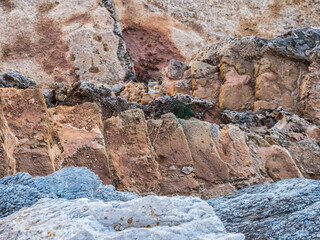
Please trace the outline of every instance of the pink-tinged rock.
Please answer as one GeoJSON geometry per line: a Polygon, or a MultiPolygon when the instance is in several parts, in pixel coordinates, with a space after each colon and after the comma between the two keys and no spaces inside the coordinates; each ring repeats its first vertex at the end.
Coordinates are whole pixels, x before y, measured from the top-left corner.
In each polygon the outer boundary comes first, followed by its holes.
{"type": "Polygon", "coordinates": [[[236,126],[228,125],[220,130],[215,138],[215,142],[217,150],[222,161],[228,165],[229,171],[229,177],[230,181],[233,185],[237,187],[241,187],[249,185],[258,182],[258,175],[254,167],[254,163],[249,151],[249,149],[246,143],[246,134],[236,126]]]}
{"type": "Polygon", "coordinates": [[[100,177],[104,184],[112,184],[111,175],[107,153],[105,147],[103,124],[101,114],[101,109],[94,103],[85,103],[80,105],[71,107],[63,106],[49,109],[50,119],[54,142],[53,151],[55,159],[55,164],[56,170],[69,166],[86,167],[90,169],[100,177]]]}
{"type": "Polygon", "coordinates": [[[54,171],[54,166],[51,148],[52,144],[51,131],[49,124],[49,119],[44,97],[40,89],[32,88],[25,90],[20,90],[8,88],[6,89],[0,89],[0,97],[2,110],[1,117],[2,139],[2,146],[6,156],[7,160],[6,164],[8,168],[5,174],[14,174],[18,172],[27,172],[34,176],[38,175],[42,176],[50,174],[54,171]]]}
{"type": "Polygon", "coordinates": [[[158,165],[156,161],[156,156],[151,145],[148,134],[147,125],[143,111],[139,109],[132,110],[128,110],[119,114],[119,116],[110,118],[104,122],[104,132],[106,148],[110,162],[111,170],[113,174],[113,182],[119,190],[129,190],[141,193],[154,192],[158,192],[159,188],[158,184],[160,176],[158,165]]]}
{"type": "Polygon", "coordinates": [[[286,179],[295,178],[303,178],[303,176],[292,158],[289,152],[285,149],[279,146],[275,145],[268,147],[263,147],[259,148],[259,152],[262,157],[262,161],[264,162],[269,175],[271,176],[273,180],[277,181],[286,179]]]}
{"type": "Polygon", "coordinates": [[[148,127],[151,141],[157,155],[157,159],[162,178],[159,183],[160,185],[160,193],[165,195],[172,194],[180,194],[185,195],[196,194],[199,189],[199,184],[195,179],[195,174],[193,173],[194,165],[193,159],[189,147],[188,142],[183,129],[178,120],[172,113],[161,116],[161,120],[148,120],[148,127]]]}

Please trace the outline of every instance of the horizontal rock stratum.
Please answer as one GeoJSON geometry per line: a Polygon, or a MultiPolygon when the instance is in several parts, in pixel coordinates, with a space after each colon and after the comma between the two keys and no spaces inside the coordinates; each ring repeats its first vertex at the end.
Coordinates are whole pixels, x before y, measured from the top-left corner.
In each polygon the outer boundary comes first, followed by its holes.
{"type": "Polygon", "coordinates": [[[187,120],[189,109],[193,114],[205,102],[181,95],[177,98],[165,98],[155,101],[156,106],[171,106],[171,108],[166,108],[169,112],[154,118],[158,114],[150,114],[153,110],[138,105],[130,106],[134,109],[116,112],[113,117],[103,119],[101,104],[87,102],[76,106],[62,106],[47,108],[44,96],[39,88],[20,89],[4,88],[0,90],[1,108],[1,147],[0,172],[2,177],[20,172],[27,172],[34,176],[44,176],[68,166],[88,167],[98,175],[105,184],[112,184],[119,190],[136,192],[140,194],[156,193],[162,195],[172,195],[177,194],[198,196],[205,198],[231,193],[236,189],[253,184],[276,181],[288,178],[303,177],[314,179],[320,179],[320,156],[320,130],[318,126],[280,109],[276,110],[253,113],[224,112],[221,116],[224,123],[219,125],[193,118],[187,120]],[[186,99],[190,100],[189,105],[182,104],[186,99]],[[158,105],[157,101],[162,101],[162,105],[158,105]]]}

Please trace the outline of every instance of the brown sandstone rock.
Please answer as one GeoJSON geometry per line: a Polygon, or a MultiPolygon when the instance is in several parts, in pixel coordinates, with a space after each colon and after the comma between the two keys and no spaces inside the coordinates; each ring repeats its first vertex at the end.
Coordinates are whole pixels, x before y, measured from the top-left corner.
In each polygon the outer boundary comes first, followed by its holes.
{"type": "Polygon", "coordinates": [[[279,136],[279,142],[281,146],[287,149],[304,177],[314,179],[320,179],[320,150],[318,134],[314,134],[319,132],[319,128],[316,126],[302,119],[295,115],[283,117],[271,130],[271,134],[279,136]]]}
{"type": "Polygon", "coordinates": [[[218,67],[213,66],[199,61],[191,62],[191,66],[192,92],[193,97],[199,97],[211,102],[217,105],[219,104],[219,94],[222,81],[220,76],[218,67]]]}
{"type": "Polygon", "coordinates": [[[208,197],[208,192],[217,185],[227,183],[229,179],[229,170],[227,164],[221,160],[212,137],[211,136],[211,124],[202,121],[196,120],[184,120],[180,119],[179,121],[182,126],[187,139],[188,143],[193,159],[194,173],[197,180],[202,186],[202,194],[204,194],[208,197]]]}
{"type": "Polygon", "coordinates": [[[54,171],[54,166],[51,148],[52,145],[51,130],[49,126],[49,120],[44,98],[40,89],[30,88],[26,90],[20,90],[9,88],[5,89],[0,89],[0,98],[2,110],[1,117],[1,126],[3,134],[2,139],[2,145],[7,157],[8,174],[14,174],[18,172],[27,172],[34,176],[42,176],[50,174],[54,171]]]}
{"type": "Polygon", "coordinates": [[[195,179],[195,174],[191,171],[194,167],[194,164],[187,140],[182,127],[176,117],[171,113],[162,116],[161,120],[148,120],[148,127],[152,144],[157,155],[157,159],[162,178],[159,183],[160,187],[160,193],[164,195],[173,194],[179,194],[188,195],[197,193],[200,184],[195,179]],[[185,171],[186,168],[190,168],[190,171],[185,171]]]}
{"type": "Polygon", "coordinates": [[[155,159],[155,154],[152,148],[148,134],[147,125],[143,111],[139,109],[135,109],[120,113],[118,117],[114,117],[107,119],[104,123],[105,130],[104,134],[106,147],[110,162],[110,166],[113,173],[113,182],[118,190],[128,190],[135,191],[140,193],[155,192],[157,193],[159,189],[158,183],[160,176],[158,165],[155,159]]]}
{"type": "Polygon", "coordinates": [[[285,59],[278,56],[266,56],[260,60],[256,67],[256,82],[255,91],[256,99],[262,101],[269,103],[266,107],[260,104],[255,105],[256,108],[261,107],[267,108],[274,109],[280,106],[284,109],[289,112],[296,112],[299,99],[299,85],[301,81],[307,70],[306,64],[300,62],[296,62],[285,59]]]}
{"type": "Polygon", "coordinates": [[[318,125],[320,125],[320,59],[320,50],[319,48],[307,53],[309,54],[309,58],[312,63],[309,67],[309,72],[302,81],[300,89],[300,95],[299,112],[302,117],[312,121],[318,125]]]}
{"type": "Polygon", "coordinates": [[[84,104],[72,107],[67,107],[61,106],[49,109],[50,119],[51,125],[52,127],[55,145],[53,146],[54,152],[56,170],[69,166],[87,167],[90,169],[100,177],[104,184],[111,184],[111,173],[109,167],[109,162],[105,147],[103,124],[101,114],[101,110],[95,103],[84,103],[84,104]]]}
{"type": "Polygon", "coordinates": [[[255,183],[259,182],[259,178],[258,174],[253,166],[253,161],[250,154],[249,149],[246,143],[246,134],[237,127],[236,126],[228,125],[220,130],[215,138],[215,143],[221,160],[227,164],[229,169],[229,177],[230,181],[233,185],[237,187],[241,187],[255,183]]]}
{"type": "Polygon", "coordinates": [[[96,0],[81,0],[33,1],[5,0],[0,3],[0,72],[14,71],[24,75],[34,80],[42,87],[47,87],[56,82],[66,82],[71,83],[81,80],[110,84],[117,83],[124,80],[129,69],[121,55],[125,55],[126,51],[120,36],[114,33],[115,21],[108,10],[96,0]]]}
{"type": "Polygon", "coordinates": [[[183,56],[190,57],[200,47],[225,37],[233,36],[237,37],[256,36],[268,38],[272,38],[293,29],[309,26],[317,26],[319,18],[317,14],[317,7],[312,0],[300,1],[276,1],[270,0],[262,2],[247,0],[243,0],[237,1],[236,7],[229,7],[234,5],[234,1],[229,0],[225,1],[220,0],[214,1],[197,0],[199,1],[187,0],[182,1],[158,0],[114,0],[116,15],[124,29],[131,27],[131,22],[137,23],[143,29],[152,24],[153,27],[159,27],[174,44],[179,49],[183,56]]]}
{"type": "Polygon", "coordinates": [[[279,146],[274,145],[270,147],[265,147],[259,148],[259,151],[262,157],[263,162],[265,162],[265,166],[269,174],[272,178],[272,179],[276,181],[293,178],[303,178],[303,176],[296,165],[291,156],[289,152],[285,149],[279,146]]]}
{"type": "Polygon", "coordinates": [[[3,130],[3,124],[2,124],[4,120],[3,117],[1,104],[0,107],[0,143],[0,178],[4,177],[8,175],[9,175],[8,169],[9,171],[8,164],[8,159],[4,148],[5,136],[3,130]]]}

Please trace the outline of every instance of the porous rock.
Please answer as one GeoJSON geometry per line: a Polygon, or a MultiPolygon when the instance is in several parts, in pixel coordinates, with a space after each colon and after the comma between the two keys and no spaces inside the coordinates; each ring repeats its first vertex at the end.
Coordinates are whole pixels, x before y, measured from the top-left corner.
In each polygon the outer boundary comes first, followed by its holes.
{"type": "Polygon", "coordinates": [[[63,82],[72,83],[82,80],[99,83],[113,84],[121,82],[132,74],[130,63],[122,57],[126,51],[121,35],[115,33],[115,21],[106,7],[98,1],[94,0],[84,1],[67,0],[49,1],[32,1],[6,0],[0,2],[0,68],[1,73],[14,71],[34,80],[39,86],[47,88],[55,82],[63,82]]]}
{"type": "Polygon", "coordinates": [[[88,240],[99,239],[161,239],[185,240],[189,239],[232,240],[243,240],[244,236],[240,234],[227,233],[222,223],[208,204],[200,199],[189,197],[175,197],[171,198],[165,197],[150,196],[123,203],[116,201],[106,203],[101,201],[85,199],[70,200],[58,199],[43,199],[33,206],[29,208],[23,209],[18,212],[0,220],[0,232],[1,236],[7,239],[24,239],[28,238],[39,239],[46,237],[53,237],[61,239],[84,239],[88,240]]]}

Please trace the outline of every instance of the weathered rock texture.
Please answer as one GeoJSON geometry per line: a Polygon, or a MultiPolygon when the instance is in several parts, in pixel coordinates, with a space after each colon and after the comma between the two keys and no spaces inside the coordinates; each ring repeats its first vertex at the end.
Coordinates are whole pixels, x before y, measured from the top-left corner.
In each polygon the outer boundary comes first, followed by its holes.
{"type": "Polygon", "coordinates": [[[0,72],[17,72],[36,81],[40,87],[47,87],[56,82],[64,82],[71,83],[81,80],[111,84],[121,82],[131,74],[131,67],[126,55],[126,50],[120,33],[116,31],[114,18],[107,8],[97,0],[87,0],[75,1],[63,0],[53,1],[47,0],[35,1],[5,0],[0,2],[0,72]]]}
{"type": "MultiPolygon", "coordinates": [[[[295,113],[319,125],[319,95],[317,90],[319,83],[319,60],[320,30],[313,28],[305,28],[296,30],[270,40],[256,37],[249,37],[238,39],[233,38],[222,40],[201,50],[193,57],[186,68],[183,64],[170,64],[166,70],[163,85],[165,94],[172,95],[179,93],[187,94],[210,101],[215,105],[214,112],[227,109],[241,111],[264,109],[275,109],[280,106],[288,112],[295,113]],[[180,72],[179,77],[175,76],[174,72],[180,72]]],[[[208,114],[207,121],[213,121],[212,117],[208,114]]]]}
{"type": "Polygon", "coordinates": [[[111,201],[126,201],[138,198],[138,195],[131,193],[116,192],[113,186],[102,185],[102,182],[97,175],[96,175],[87,168],[72,167],[68,167],[45,177],[33,177],[27,173],[20,173],[0,179],[0,217],[4,217],[17,211],[24,207],[28,207],[34,205],[40,198],[51,198],[55,199],[59,198],[70,199],[84,198],[93,199],[99,199],[106,202],[111,201]]]}
{"type": "Polygon", "coordinates": [[[88,240],[101,239],[164,239],[181,240],[193,239],[198,240],[202,239],[211,240],[243,240],[244,236],[240,234],[227,233],[222,223],[215,214],[212,208],[206,202],[199,199],[190,197],[186,198],[180,197],[175,197],[171,198],[165,197],[150,196],[125,202],[113,201],[107,203],[102,201],[85,199],[85,198],[75,200],[57,199],[43,199],[39,201],[32,207],[23,209],[7,217],[0,219],[0,233],[2,237],[9,240],[14,239],[26,239],[30,238],[35,239],[51,238],[64,239],[84,239],[88,240]]]}
{"type": "Polygon", "coordinates": [[[144,109],[149,119],[136,104],[134,109],[128,109],[130,104],[126,103],[127,111],[115,110],[115,116],[104,119],[102,102],[109,97],[105,88],[93,88],[81,81],[74,92],[65,99],[81,99],[85,102],[75,106],[60,106],[47,109],[42,91],[37,88],[20,89],[0,88],[1,111],[0,134],[0,173],[2,177],[20,172],[27,172],[34,176],[44,176],[69,166],[87,167],[99,176],[104,184],[113,184],[118,190],[133,191],[143,195],[153,193],[164,195],[192,195],[206,198],[231,193],[236,189],[254,184],[277,181],[288,178],[303,177],[320,180],[320,131],[319,127],[295,115],[287,113],[281,109],[275,110],[244,113],[229,111],[222,111],[220,125],[202,121],[193,117],[203,118],[207,109],[212,109],[212,103],[184,95],[158,98],[144,109]],[[102,101],[96,103],[95,96],[102,101]]]}
{"type": "Polygon", "coordinates": [[[320,182],[318,181],[303,179],[291,179],[282,181],[268,185],[264,185],[247,188],[239,191],[234,195],[209,200],[208,202],[214,209],[225,225],[228,231],[242,233],[246,235],[246,239],[251,240],[262,239],[279,240],[306,239],[315,240],[320,238],[320,182]]]}
{"type": "Polygon", "coordinates": [[[197,0],[199,1],[189,0],[113,0],[116,16],[116,18],[120,21],[123,32],[123,36],[136,67],[137,74],[148,81],[151,74],[155,80],[159,74],[159,70],[164,66],[172,59],[182,60],[185,58],[190,58],[198,49],[223,38],[232,36],[236,37],[257,36],[265,38],[272,38],[297,28],[303,28],[309,26],[319,27],[319,5],[312,0],[277,0],[255,1],[249,0],[231,1],[219,0],[213,1],[197,0]]]}

